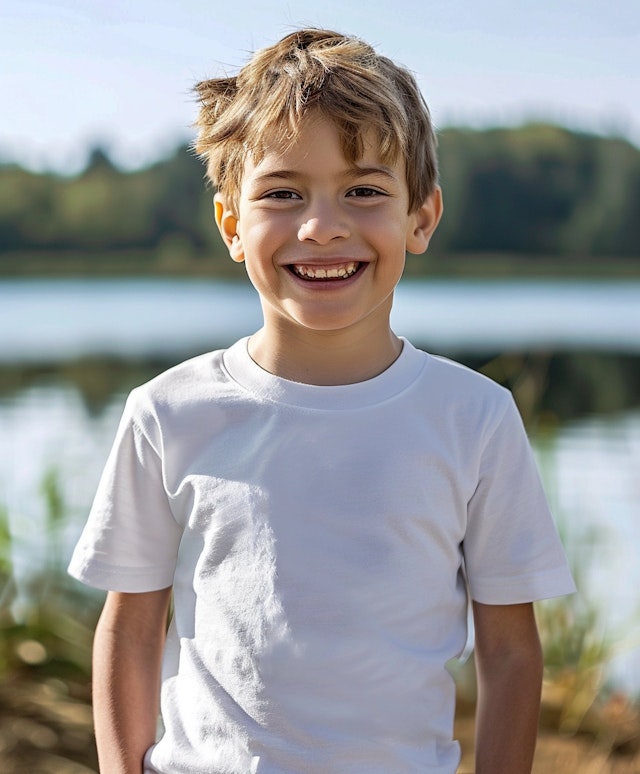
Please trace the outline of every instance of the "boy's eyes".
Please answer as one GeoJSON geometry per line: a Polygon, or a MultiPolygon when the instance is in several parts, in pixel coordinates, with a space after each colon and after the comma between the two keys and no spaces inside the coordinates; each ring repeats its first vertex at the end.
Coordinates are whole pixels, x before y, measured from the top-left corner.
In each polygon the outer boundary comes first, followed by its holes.
{"type": "MultiPolygon", "coordinates": [[[[368,186],[358,186],[351,189],[347,192],[346,196],[354,198],[371,198],[385,195],[382,191],[368,186]]],[[[302,196],[294,191],[283,189],[267,192],[263,198],[267,199],[286,200],[301,200],[302,196]]]]}

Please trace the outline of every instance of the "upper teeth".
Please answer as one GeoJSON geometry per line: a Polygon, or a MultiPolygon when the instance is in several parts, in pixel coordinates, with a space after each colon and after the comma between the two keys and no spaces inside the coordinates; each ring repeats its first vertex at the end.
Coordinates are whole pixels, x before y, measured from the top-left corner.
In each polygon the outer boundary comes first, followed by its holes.
{"type": "Polygon", "coordinates": [[[358,262],[352,261],[342,265],[327,268],[303,265],[294,265],[293,269],[299,276],[312,279],[328,279],[345,278],[355,273],[358,267],[358,262]]]}

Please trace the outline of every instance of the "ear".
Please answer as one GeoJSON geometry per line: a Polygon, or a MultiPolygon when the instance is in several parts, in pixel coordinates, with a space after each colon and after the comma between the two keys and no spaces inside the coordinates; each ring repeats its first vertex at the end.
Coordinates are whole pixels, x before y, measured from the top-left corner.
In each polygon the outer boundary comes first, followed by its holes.
{"type": "Polygon", "coordinates": [[[225,197],[221,193],[216,193],[214,197],[214,210],[215,220],[223,240],[229,251],[231,258],[236,262],[240,263],[244,261],[244,254],[242,245],[238,231],[238,226],[239,222],[234,211],[229,205],[225,197]]]}
{"type": "Polygon", "coordinates": [[[434,190],[417,210],[410,214],[406,240],[407,251],[416,255],[424,253],[428,248],[430,240],[438,225],[443,211],[442,193],[440,187],[436,186],[434,190]]]}

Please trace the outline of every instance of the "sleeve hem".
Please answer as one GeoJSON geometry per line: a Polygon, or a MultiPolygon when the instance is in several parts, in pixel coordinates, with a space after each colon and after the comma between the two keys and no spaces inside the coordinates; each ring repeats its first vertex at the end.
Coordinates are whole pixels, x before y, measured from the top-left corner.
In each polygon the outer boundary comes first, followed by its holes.
{"type": "Polygon", "coordinates": [[[116,566],[103,563],[93,557],[73,557],[68,568],[68,573],[82,583],[92,588],[109,591],[137,593],[160,590],[172,586],[174,577],[174,566],[140,568],[136,567],[116,566]]]}
{"type": "Polygon", "coordinates": [[[515,577],[477,579],[469,584],[472,600],[484,604],[502,605],[526,603],[572,594],[576,592],[576,587],[569,570],[566,566],[534,575],[515,577]]]}

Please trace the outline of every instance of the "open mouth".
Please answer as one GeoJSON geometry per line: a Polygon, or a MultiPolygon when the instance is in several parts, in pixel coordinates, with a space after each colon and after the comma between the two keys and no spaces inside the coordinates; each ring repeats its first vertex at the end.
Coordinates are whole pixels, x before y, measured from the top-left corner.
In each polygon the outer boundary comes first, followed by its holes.
{"type": "Polygon", "coordinates": [[[290,266],[291,271],[297,276],[305,280],[317,281],[320,280],[345,280],[352,276],[358,271],[362,264],[356,261],[350,261],[343,264],[339,264],[328,266],[316,266],[300,264],[294,264],[290,266]]]}

